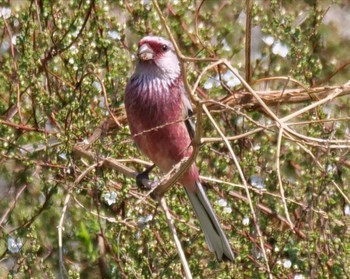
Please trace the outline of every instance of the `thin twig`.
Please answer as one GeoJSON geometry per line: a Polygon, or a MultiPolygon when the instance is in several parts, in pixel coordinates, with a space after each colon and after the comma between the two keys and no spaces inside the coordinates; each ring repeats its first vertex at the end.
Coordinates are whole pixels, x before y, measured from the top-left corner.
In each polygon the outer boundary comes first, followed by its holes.
{"type": "Polygon", "coordinates": [[[188,263],[183,250],[182,247],[181,243],[177,235],[176,229],[171,215],[168,208],[166,201],[164,197],[163,196],[160,200],[160,204],[165,214],[168,225],[173,236],[177,251],[179,256],[186,275],[186,279],[192,279],[191,271],[190,271],[188,263]]]}
{"type": "Polygon", "coordinates": [[[285,196],[284,194],[284,190],[282,181],[282,177],[280,167],[281,148],[282,142],[283,132],[283,128],[280,128],[278,136],[277,148],[276,161],[276,169],[278,180],[279,187],[285,214],[288,221],[290,227],[293,232],[294,230],[294,226],[290,218],[290,217],[285,196]]]}
{"type": "Polygon", "coordinates": [[[114,115],[111,109],[110,108],[106,91],[103,80],[98,76],[100,75],[95,74],[95,76],[99,81],[99,82],[101,85],[103,95],[105,103],[105,105],[109,113],[119,128],[120,126],[121,128],[121,124],[120,123],[114,115]]]}
{"type": "Polygon", "coordinates": [[[4,213],[0,220],[0,227],[2,227],[2,225],[5,221],[6,220],[8,215],[14,208],[15,207],[18,200],[20,196],[27,187],[27,184],[26,184],[22,186],[17,193],[14,199],[8,208],[4,213]]]}

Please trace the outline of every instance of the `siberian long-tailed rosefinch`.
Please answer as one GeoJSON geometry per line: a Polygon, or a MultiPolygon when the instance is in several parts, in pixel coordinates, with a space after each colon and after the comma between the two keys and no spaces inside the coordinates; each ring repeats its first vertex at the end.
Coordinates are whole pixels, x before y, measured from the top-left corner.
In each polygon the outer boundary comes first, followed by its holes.
{"type": "MultiPolygon", "coordinates": [[[[125,99],[125,106],[130,129],[136,143],[142,152],[148,157],[164,172],[170,171],[182,158],[190,156],[192,152],[191,139],[194,134],[193,125],[187,117],[192,114],[191,103],[187,97],[184,87],[179,62],[172,43],[162,37],[148,36],[139,41],[138,62],[134,73],[130,79],[126,88],[125,99]]],[[[197,168],[194,163],[179,181],[184,187],[196,214],[210,250],[215,253],[218,260],[234,260],[234,254],[215,214],[200,182],[197,168]]]]}

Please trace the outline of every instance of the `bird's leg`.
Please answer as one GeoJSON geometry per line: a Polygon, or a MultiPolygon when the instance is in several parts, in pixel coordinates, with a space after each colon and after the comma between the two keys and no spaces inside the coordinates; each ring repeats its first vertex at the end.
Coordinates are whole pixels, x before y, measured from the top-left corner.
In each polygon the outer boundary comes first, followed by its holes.
{"type": "Polygon", "coordinates": [[[151,189],[159,183],[156,181],[150,181],[149,176],[150,171],[155,167],[154,163],[153,165],[149,167],[144,171],[136,176],[136,185],[142,189],[146,189],[150,190],[151,189]]]}

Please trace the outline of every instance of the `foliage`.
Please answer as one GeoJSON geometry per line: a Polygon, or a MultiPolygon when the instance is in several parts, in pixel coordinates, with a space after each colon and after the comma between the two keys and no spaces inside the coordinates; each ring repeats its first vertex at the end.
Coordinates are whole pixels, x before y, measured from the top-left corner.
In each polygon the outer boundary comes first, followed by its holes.
{"type": "MultiPolygon", "coordinates": [[[[19,278],[54,278],[65,274],[59,263],[58,226],[62,217],[64,265],[70,278],[182,278],[182,267],[163,213],[151,198],[139,203],[143,193],[136,187],[134,179],[100,164],[107,156],[117,159],[140,172],[146,167],[138,158],[145,160],[132,143],[123,111],[123,97],[125,85],[134,65],[138,39],[146,34],[168,36],[153,3],[145,0],[137,1],[42,1],[2,1],[0,5],[0,209],[0,277],[19,278]],[[75,153],[76,146],[86,142],[106,118],[110,117],[111,108],[120,126],[114,129],[104,129],[102,135],[88,148],[94,156],[93,163],[75,153]],[[71,199],[65,202],[69,192],[71,199]]],[[[349,145],[349,97],[345,95],[306,111],[294,119],[293,129],[306,137],[324,140],[322,144],[284,135],[278,145],[279,128],[274,119],[260,107],[244,110],[240,105],[210,110],[216,123],[227,137],[246,134],[260,127],[265,128],[230,142],[248,183],[257,224],[247,201],[244,185],[226,145],[220,140],[209,140],[220,136],[206,116],[202,134],[208,140],[201,148],[197,163],[209,187],[208,194],[225,229],[237,257],[236,263],[218,263],[208,250],[182,187],[173,187],[166,196],[194,278],[266,278],[267,265],[275,278],[350,278],[350,192],[348,183],[350,176],[348,155],[349,145]],[[260,228],[268,262],[264,261],[256,225],[260,228]],[[280,174],[286,200],[281,197],[279,178],[280,174]],[[288,226],[287,212],[294,227],[294,231],[288,226]],[[213,183],[208,177],[222,181],[213,183]],[[334,141],[333,147],[326,141],[334,141]]],[[[348,3],[317,1],[254,1],[252,12],[252,49],[253,89],[263,91],[303,87],[343,85],[349,78],[348,39],[340,30],[334,18],[325,19],[332,9],[334,15],[341,8],[350,9],[348,3]]],[[[204,1],[175,0],[159,2],[170,29],[184,54],[194,58],[226,59],[243,75],[245,68],[245,4],[234,1],[204,1]]],[[[221,100],[245,89],[224,66],[205,73],[197,92],[201,99],[221,100]]],[[[277,103],[269,108],[281,119],[313,102],[277,103]]],[[[188,81],[192,86],[209,61],[186,62],[188,81]]],[[[162,175],[155,170],[154,178],[162,175]]]]}

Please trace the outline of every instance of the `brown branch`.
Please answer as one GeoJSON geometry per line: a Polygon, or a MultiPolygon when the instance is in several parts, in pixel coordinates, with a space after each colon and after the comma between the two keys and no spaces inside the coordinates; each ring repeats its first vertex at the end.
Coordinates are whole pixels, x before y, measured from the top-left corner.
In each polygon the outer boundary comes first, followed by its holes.
{"type": "Polygon", "coordinates": [[[43,129],[41,129],[30,127],[26,125],[18,124],[9,121],[1,120],[0,118],[0,124],[1,124],[12,127],[18,130],[29,131],[45,132],[45,130],[43,129]]]}
{"type": "MultiPolygon", "coordinates": [[[[350,94],[350,85],[346,85],[342,86],[337,86],[319,87],[311,88],[307,90],[303,89],[286,89],[282,95],[280,90],[268,91],[255,91],[259,96],[267,105],[272,106],[283,103],[284,104],[298,103],[322,99],[328,96],[334,90],[339,88],[342,92],[338,96],[338,97],[350,94]]],[[[223,104],[233,106],[239,106],[247,109],[258,108],[259,106],[257,99],[253,98],[250,92],[246,91],[239,91],[230,96],[225,96],[218,101],[223,104]]],[[[214,106],[210,106],[211,110],[214,106]]]]}

